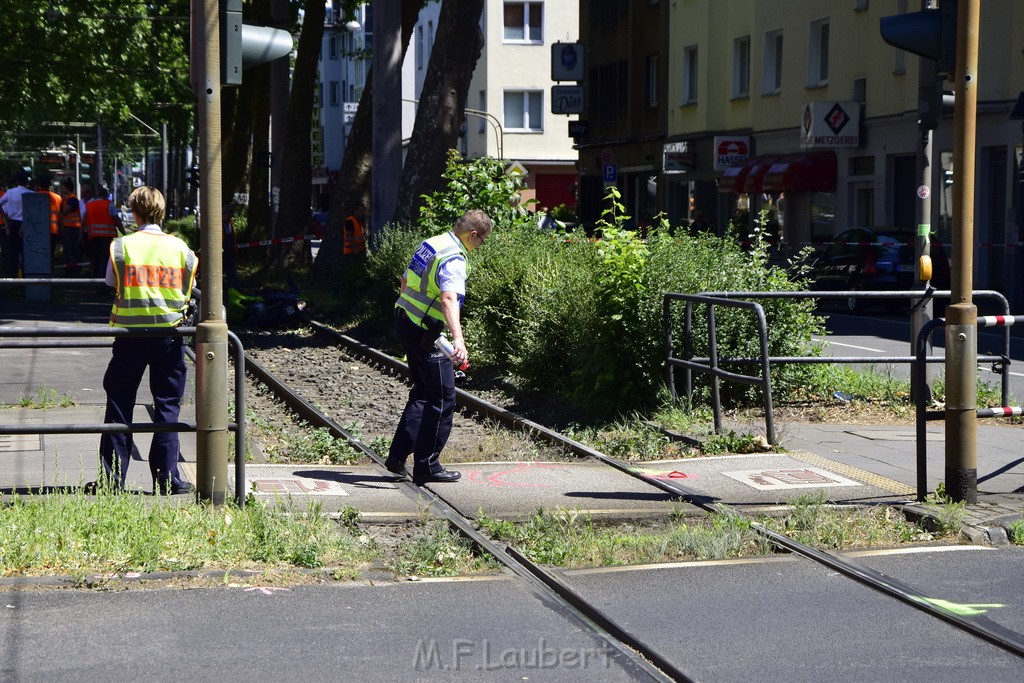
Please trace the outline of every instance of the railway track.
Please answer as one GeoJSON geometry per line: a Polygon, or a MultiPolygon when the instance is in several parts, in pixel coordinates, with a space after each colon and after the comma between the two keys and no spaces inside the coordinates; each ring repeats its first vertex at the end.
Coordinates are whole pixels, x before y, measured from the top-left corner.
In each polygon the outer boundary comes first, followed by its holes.
{"type": "MultiPolygon", "coordinates": [[[[270,344],[255,343],[258,348],[247,356],[247,371],[308,425],[328,429],[334,437],[348,440],[368,460],[383,468],[383,457],[345,426],[320,402],[333,399],[333,390],[346,379],[322,372],[325,365],[351,364],[344,372],[361,387],[382,381],[375,396],[392,396],[394,406],[379,406],[379,398],[371,398],[365,406],[349,399],[352,414],[369,409],[377,411],[368,434],[372,439],[388,438],[404,404],[406,387],[400,378],[405,371],[404,363],[318,322],[310,322],[315,342],[306,337],[300,344],[320,351],[319,369],[309,372],[296,366],[295,345],[281,354],[290,360],[282,362],[270,344]],[[308,387],[305,396],[292,382],[308,387]],[[366,368],[373,368],[376,375],[371,379],[366,368]]],[[[692,680],[690,676],[662,655],[648,647],[613,618],[592,605],[558,575],[538,565],[511,546],[502,546],[480,532],[474,520],[461,514],[441,493],[423,490],[406,481],[409,491],[429,497],[431,511],[443,518],[482,551],[493,555],[542,599],[554,600],[567,612],[604,638],[639,670],[657,680],[692,680]]],[[[981,615],[965,615],[921,597],[922,593],[907,584],[850,559],[805,545],[754,522],[753,528],[785,552],[791,552],[986,641],[1017,656],[1024,657],[1024,637],[981,615]]],[[[651,486],[710,512],[723,507],[677,481],[650,478],[631,464],[606,455],[545,426],[525,418],[480,397],[457,388],[457,401],[462,410],[475,414],[479,420],[456,420],[465,430],[460,435],[453,431],[452,441],[487,438],[496,424],[532,438],[554,452],[592,459],[642,480],[651,486]]]]}

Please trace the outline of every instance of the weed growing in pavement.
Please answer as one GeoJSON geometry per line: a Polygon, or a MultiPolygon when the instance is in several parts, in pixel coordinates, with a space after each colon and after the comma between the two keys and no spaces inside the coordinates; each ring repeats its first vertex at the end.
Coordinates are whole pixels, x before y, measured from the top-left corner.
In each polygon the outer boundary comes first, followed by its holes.
{"type": "Polygon", "coordinates": [[[732,430],[727,430],[723,433],[712,435],[702,441],[702,451],[706,454],[711,455],[728,453],[733,454],[743,454],[756,453],[774,450],[765,437],[744,432],[739,434],[732,430]]]}
{"type": "Polygon", "coordinates": [[[2,507],[4,523],[0,528],[0,576],[31,575],[67,575],[85,577],[94,574],[214,569],[345,567],[360,568],[374,559],[374,549],[357,541],[347,528],[335,524],[316,504],[303,511],[288,504],[281,506],[252,503],[241,509],[231,505],[220,507],[193,504],[175,505],[153,505],[147,496],[100,492],[96,497],[86,496],[80,491],[46,496],[15,496],[2,507]]]}
{"type": "Polygon", "coordinates": [[[338,465],[348,465],[357,462],[361,457],[361,453],[342,439],[335,438],[327,428],[316,428],[297,435],[284,435],[287,451],[278,456],[292,462],[299,462],[338,465]]]}
{"type": "Polygon", "coordinates": [[[966,517],[966,502],[962,501],[956,502],[947,494],[944,482],[940,482],[934,493],[927,496],[921,506],[929,515],[938,533],[945,534],[959,533],[966,517]]]}
{"type": "Polygon", "coordinates": [[[882,547],[917,541],[931,540],[932,534],[905,519],[899,511],[889,506],[876,506],[868,508],[835,506],[829,504],[823,491],[798,497],[790,502],[790,512],[781,518],[763,518],[759,520],[765,527],[775,530],[808,545],[830,549],[845,549],[863,547],[882,547]]]}
{"type": "Polygon", "coordinates": [[[18,405],[23,408],[40,409],[44,409],[59,407],[66,408],[74,405],[73,399],[68,395],[63,393],[59,395],[56,389],[39,386],[37,390],[37,394],[35,398],[26,396],[21,398],[18,405]]]}
{"type": "Polygon", "coordinates": [[[1009,539],[1013,544],[1020,545],[1024,545],[1024,520],[1017,520],[1010,524],[1008,528],[1009,533],[1008,534],[1009,539]]]}
{"type": "Polygon", "coordinates": [[[684,458],[693,455],[694,450],[682,443],[670,439],[656,429],[635,418],[630,420],[621,420],[597,427],[584,427],[577,425],[570,425],[565,432],[568,436],[612,457],[632,461],[643,461],[684,458]]]}
{"type": "Polygon", "coordinates": [[[479,525],[494,538],[514,545],[536,562],[567,567],[603,566],[702,559],[717,559],[771,553],[770,544],[752,530],[749,522],[735,514],[713,513],[706,518],[696,521],[674,517],[671,523],[604,525],[595,523],[589,514],[563,509],[552,511],[540,510],[523,522],[495,519],[485,516],[478,518],[479,525]]]}
{"type": "Polygon", "coordinates": [[[489,556],[481,556],[475,552],[469,541],[455,532],[448,524],[438,520],[430,520],[417,527],[415,534],[400,547],[400,556],[393,561],[392,570],[410,576],[452,576],[498,568],[498,562],[489,556]]]}

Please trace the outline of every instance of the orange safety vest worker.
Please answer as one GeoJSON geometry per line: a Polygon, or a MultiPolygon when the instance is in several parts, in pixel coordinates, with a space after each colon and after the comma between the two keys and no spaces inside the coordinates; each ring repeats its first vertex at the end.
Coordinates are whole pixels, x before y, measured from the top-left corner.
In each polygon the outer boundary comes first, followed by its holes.
{"type": "Polygon", "coordinates": [[[78,201],[78,198],[73,193],[69,193],[64,199],[61,205],[60,214],[60,226],[64,228],[75,228],[77,229],[81,227],[81,220],[80,201],[75,208],[69,207],[70,201],[73,200],[78,201]]]}
{"type": "Polygon", "coordinates": [[[39,190],[36,192],[49,196],[49,225],[51,235],[58,235],[58,224],[61,205],[61,199],[59,195],[49,190],[39,190]]]}
{"type": "Polygon", "coordinates": [[[116,225],[113,217],[110,213],[110,200],[100,198],[91,200],[86,204],[85,227],[86,237],[90,239],[103,238],[113,238],[117,237],[116,225]]]}
{"type": "Polygon", "coordinates": [[[365,244],[363,223],[354,214],[350,214],[345,220],[343,235],[343,255],[351,255],[365,253],[366,249],[365,244]],[[351,233],[349,230],[350,223],[352,227],[351,233]]]}

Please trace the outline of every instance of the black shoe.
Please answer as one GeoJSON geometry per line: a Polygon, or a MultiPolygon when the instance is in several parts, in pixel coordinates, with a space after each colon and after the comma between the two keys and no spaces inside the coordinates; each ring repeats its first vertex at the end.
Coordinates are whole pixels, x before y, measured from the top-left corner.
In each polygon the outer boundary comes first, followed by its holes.
{"type": "Polygon", "coordinates": [[[431,473],[425,477],[414,477],[413,482],[418,485],[422,485],[428,483],[436,483],[457,482],[461,477],[461,473],[457,471],[443,469],[436,472],[431,473]]]}
{"type": "Polygon", "coordinates": [[[174,495],[190,493],[194,490],[194,486],[188,481],[181,480],[176,482],[171,482],[169,489],[166,482],[154,482],[154,495],[174,495]]]}
{"type": "Polygon", "coordinates": [[[384,465],[387,470],[392,473],[398,476],[403,477],[408,477],[408,472],[404,464],[395,464],[388,461],[385,461],[384,465]]]}

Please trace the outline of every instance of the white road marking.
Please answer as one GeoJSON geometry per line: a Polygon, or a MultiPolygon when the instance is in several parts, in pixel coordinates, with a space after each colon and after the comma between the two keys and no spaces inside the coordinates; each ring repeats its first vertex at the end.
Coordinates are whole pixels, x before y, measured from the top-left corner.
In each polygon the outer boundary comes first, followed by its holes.
{"type": "Polygon", "coordinates": [[[829,345],[838,346],[855,349],[869,351],[877,353],[886,353],[882,350],[868,347],[846,344],[837,342],[826,339],[818,339],[815,340],[829,345]]]}

